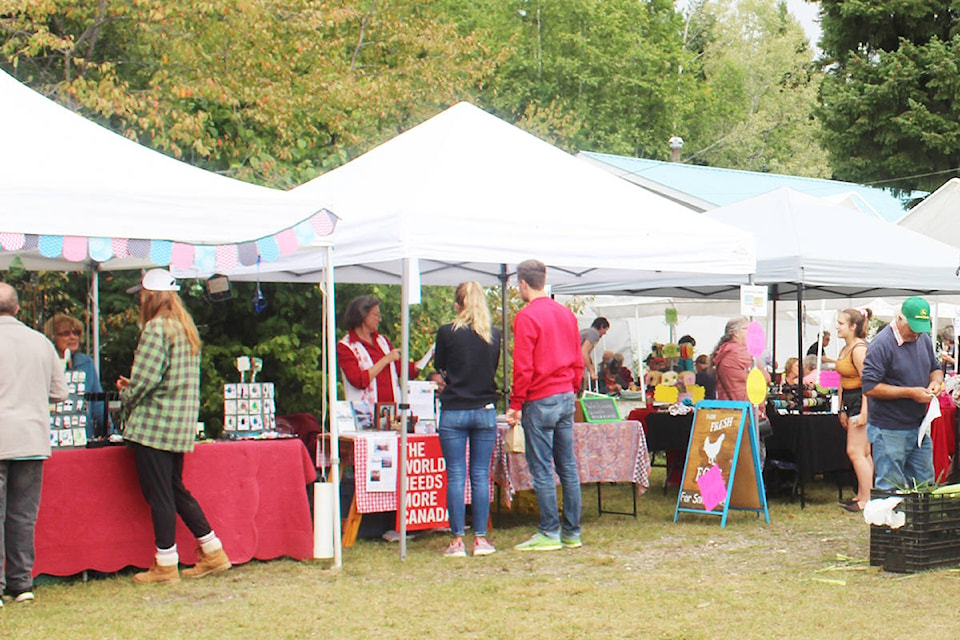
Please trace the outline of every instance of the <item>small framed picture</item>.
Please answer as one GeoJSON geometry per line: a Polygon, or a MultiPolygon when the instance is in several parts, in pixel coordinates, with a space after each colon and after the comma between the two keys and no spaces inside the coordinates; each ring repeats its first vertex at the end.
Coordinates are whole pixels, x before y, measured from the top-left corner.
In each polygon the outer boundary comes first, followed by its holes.
{"type": "Polygon", "coordinates": [[[387,431],[394,429],[394,424],[397,414],[397,403],[381,403],[377,402],[375,406],[375,410],[376,430],[387,431]]]}
{"type": "MultiPolygon", "coordinates": [[[[335,407],[335,415],[338,432],[355,431],[358,427],[355,413],[351,401],[337,401],[335,407]]],[[[272,405],[272,400],[265,400],[265,404],[269,401],[272,405]]]]}

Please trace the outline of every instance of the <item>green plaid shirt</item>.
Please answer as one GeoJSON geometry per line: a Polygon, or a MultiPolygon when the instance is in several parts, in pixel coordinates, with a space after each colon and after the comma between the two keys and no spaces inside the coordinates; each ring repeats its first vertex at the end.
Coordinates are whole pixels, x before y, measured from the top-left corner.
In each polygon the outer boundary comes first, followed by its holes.
{"type": "Polygon", "coordinates": [[[124,432],[124,439],[149,447],[170,452],[188,452],[193,450],[199,410],[200,355],[192,355],[189,341],[181,331],[170,332],[178,327],[155,317],[144,327],[135,353],[129,386],[121,393],[124,413],[127,417],[124,432]]]}

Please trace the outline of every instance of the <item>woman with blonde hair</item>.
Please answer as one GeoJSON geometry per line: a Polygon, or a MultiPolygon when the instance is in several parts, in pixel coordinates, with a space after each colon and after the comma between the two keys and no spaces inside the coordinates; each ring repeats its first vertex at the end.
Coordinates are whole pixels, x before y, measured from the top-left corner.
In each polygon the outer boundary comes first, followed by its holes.
{"type": "Polygon", "coordinates": [[[180,288],[168,270],[154,269],[145,273],[140,284],[130,289],[130,294],[139,290],[141,336],[135,352],[130,378],[120,376],[117,381],[126,420],[124,439],[132,449],[141,490],[151,509],[156,545],[155,558],[150,570],[134,575],[135,583],[168,583],[180,580],[175,534],[178,514],[197,540],[199,548],[197,566],[183,571],[185,577],[198,578],[230,569],[231,564],[197,501],[184,486],[182,476],[185,453],[193,450],[200,400],[200,339],[195,325],[177,293],[180,288]]]}
{"type": "MultiPolygon", "coordinates": [[[[83,372],[84,393],[104,394],[94,360],[79,349],[84,333],[84,325],[80,320],[62,313],[58,313],[44,323],[43,331],[54,345],[59,357],[64,361],[66,372],[83,372]]],[[[107,436],[108,417],[106,413],[106,406],[103,400],[86,401],[86,433],[88,439],[107,436]]],[[[74,377],[74,383],[79,381],[74,377]]]]}
{"type": "Polygon", "coordinates": [[[856,497],[848,502],[841,503],[844,509],[854,512],[861,512],[870,499],[874,470],[871,445],[867,435],[867,406],[862,397],[861,379],[867,348],[866,337],[871,311],[849,308],[838,312],[836,329],[838,337],[846,341],[836,361],[836,370],[840,377],[840,394],[841,407],[839,418],[841,425],[847,432],[847,452],[855,472],[858,487],[856,497]]]}
{"type": "Polygon", "coordinates": [[[470,281],[459,284],[456,290],[454,306],[457,316],[453,322],[440,327],[437,334],[434,364],[447,382],[440,396],[439,436],[447,470],[447,503],[452,539],[444,553],[445,557],[464,557],[465,509],[464,492],[467,472],[466,443],[470,443],[470,474],[474,536],[473,556],[494,554],[496,548],[485,538],[489,511],[489,469],[496,436],[496,403],[498,396],[495,378],[500,356],[501,332],[492,326],[484,292],[478,282],[470,281]]]}

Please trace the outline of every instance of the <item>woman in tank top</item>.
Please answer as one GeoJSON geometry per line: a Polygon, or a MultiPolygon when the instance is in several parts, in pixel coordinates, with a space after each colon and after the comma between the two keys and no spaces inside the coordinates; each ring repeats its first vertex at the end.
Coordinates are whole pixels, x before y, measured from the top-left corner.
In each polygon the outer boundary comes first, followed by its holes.
{"type": "Polygon", "coordinates": [[[874,470],[870,444],[867,437],[867,403],[863,401],[861,382],[864,359],[867,351],[866,332],[871,313],[868,308],[862,312],[856,309],[849,308],[839,312],[836,327],[837,335],[846,342],[836,362],[836,370],[840,375],[841,408],[839,416],[840,422],[847,432],[847,452],[855,472],[858,488],[856,497],[852,500],[841,504],[847,511],[861,512],[869,500],[873,482],[874,470]]]}

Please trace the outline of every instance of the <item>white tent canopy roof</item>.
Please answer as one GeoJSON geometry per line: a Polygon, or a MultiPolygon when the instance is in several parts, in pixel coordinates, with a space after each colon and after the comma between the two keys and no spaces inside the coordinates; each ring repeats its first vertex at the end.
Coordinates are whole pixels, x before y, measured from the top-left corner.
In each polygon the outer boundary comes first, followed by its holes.
{"type": "MultiPolygon", "coordinates": [[[[195,245],[222,245],[256,240],[298,224],[322,208],[317,199],[250,184],[197,168],[142,146],[60,106],[0,70],[0,138],[4,149],[0,157],[0,233],[175,241],[195,245]]],[[[77,269],[80,265],[60,257],[43,259],[35,249],[21,252],[26,268],[77,269]]],[[[104,268],[120,268],[150,265],[149,261],[125,258],[105,262],[104,268]]],[[[14,254],[0,252],[0,267],[6,268],[14,254]]]]}
{"type": "MultiPolygon", "coordinates": [[[[467,103],[460,103],[346,164],[293,190],[344,216],[334,235],[334,262],[338,281],[399,283],[403,258],[418,258],[423,284],[455,284],[467,279],[496,284],[502,263],[514,265],[527,258],[538,258],[551,267],[547,282],[593,283],[639,275],[720,273],[733,277],[751,272],[755,266],[753,236],[724,224],[705,219],[668,200],[622,181],[467,103]]],[[[315,280],[319,258],[307,254],[284,258],[267,266],[271,279],[315,280]]]]}
{"type": "MultiPolygon", "coordinates": [[[[798,284],[803,284],[805,298],[874,297],[955,292],[960,291],[960,279],[957,275],[960,253],[957,249],[859,211],[784,187],[762,195],[704,213],[704,217],[755,232],[758,243],[755,284],[776,285],[780,297],[794,297],[798,284]]],[[[680,280],[665,278],[651,288],[649,282],[625,281],[584,290],[596,293],[621,293],[644,295],[736,297],[742,281],[720,277],[680,280]]],[[[585,291],[578,287],[559,287],[565,293],[585,291]]]]}
{"type": "Polygon", "coordinates": [[[957,213],[960,208],[960,178],[951,178],[897,221],[898,225],[946,243],[956,247],[960,247],[960,226],[957,213]]]}

